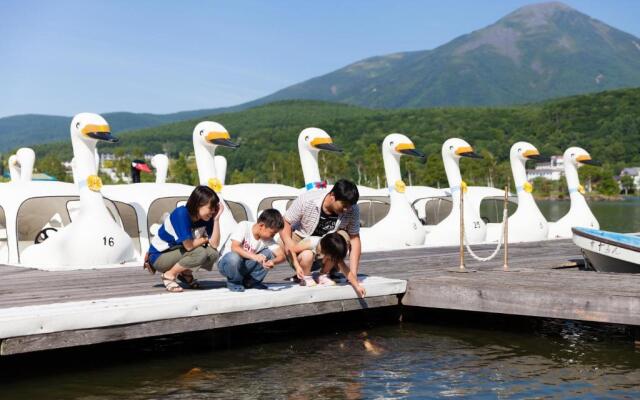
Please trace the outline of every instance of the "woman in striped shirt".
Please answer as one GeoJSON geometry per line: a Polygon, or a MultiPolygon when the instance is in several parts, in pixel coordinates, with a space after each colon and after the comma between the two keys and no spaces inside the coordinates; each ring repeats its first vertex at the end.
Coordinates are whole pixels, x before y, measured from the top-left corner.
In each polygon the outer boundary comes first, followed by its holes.
{"type": "Polygon", "coordinates": [[[224,207],[215,192],[207,186],[197,186],[190,196],[185,206],[178,207],[165,219],[156,236],[152,239],[149,251],[149,263],[152,268],[163,273],[161,277],[164,285],[169,292],[182,292],[182,287],[176,282],[177,278],[194,290],[200,287],[192,272],[202,268],[210,271],[219,256],[217,248],[220,241],[220,230],[218,221],[224,207]]]}

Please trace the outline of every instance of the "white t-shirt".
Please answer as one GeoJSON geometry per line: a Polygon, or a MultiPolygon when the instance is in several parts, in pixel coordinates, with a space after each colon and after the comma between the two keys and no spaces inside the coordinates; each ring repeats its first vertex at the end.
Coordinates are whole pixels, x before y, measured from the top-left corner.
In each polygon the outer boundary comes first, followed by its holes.
{"type": "Polygon", "coordinates": [[[268,247],[273,252],[275,252],[279,246],[274,239],[268,240],[255,239],[252,231],[253,223],[249,221],[241,221],[231,234],[222,252],[222,256],[223,256],[232,251],[231,246],[231,241],[234,240],[240,243],[244,250],[256,254],[268,247]]]}

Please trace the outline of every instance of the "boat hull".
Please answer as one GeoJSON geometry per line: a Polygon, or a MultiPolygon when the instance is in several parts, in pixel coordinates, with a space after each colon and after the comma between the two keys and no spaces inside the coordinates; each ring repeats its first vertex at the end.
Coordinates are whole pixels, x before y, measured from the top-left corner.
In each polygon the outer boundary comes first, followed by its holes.
{"type": "Polygon", "coordinates": [[[628,273],[640,273],[640,247],[636,246],[634,242],[639,239],[631,235],[618,234],[597,230],[581,228],[573,228],[573,240],[575,244],[581,248],[587,266],[599,272],[628,273]]]}

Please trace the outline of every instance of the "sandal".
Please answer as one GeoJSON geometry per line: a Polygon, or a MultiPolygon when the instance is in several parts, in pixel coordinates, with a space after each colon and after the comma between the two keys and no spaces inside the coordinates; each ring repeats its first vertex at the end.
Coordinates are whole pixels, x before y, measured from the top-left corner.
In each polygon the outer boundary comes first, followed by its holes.
{"type": "Polygon", "coordinates": [[[143,269],[148,271],[152,275],[156,273],[156,269],[150,264],[149,259],[149,254],[148,251],[145,255],[144,260],[143,269]]]}
{"type": "Polygon", "coordinates": [[[196,280],[192,274],[186,274],[182,273],[177,276],[178,280],[183,283],[187,285],[191,289],[199,289],[201,288],[200,284],[197,279],[196,280]]]}
{"type": "Polygon", "coordinates": [[[165,277],[164,272],[161,276],[162,281],[167,291],[172,292],[182,292],[183,290],[181,286],[177,283],[175,279],[170,279],[165,277]]]}

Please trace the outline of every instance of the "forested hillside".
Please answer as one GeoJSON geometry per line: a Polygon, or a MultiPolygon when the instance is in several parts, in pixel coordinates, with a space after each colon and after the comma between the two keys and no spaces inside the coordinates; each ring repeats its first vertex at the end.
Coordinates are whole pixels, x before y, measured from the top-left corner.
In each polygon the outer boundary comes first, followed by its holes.
{"type": "MultiPolygon", "coordinates": [[[[640,89],[627,89],[572,97],[545,103],[507,108],[438,108],[407,110],[374,110],[340,104],[311,101],[291,101],[279,102],[239,112],[218,115],[210,118],[223,124],[241,146],[238,150],[220,149],[219,153],[228,157],[228,182],[276,182],[298,186],[303,184],[297,151],[297,136],[304,127],[315,126],[326,130],[345,151],[342,155],[320,153],[322,173],[330,180],[345,176],[374,187],[384,177],[379,145],[387,133],[398,132],[408,135],[429,157],[425,165],[412,160],[403,161],[405,180],[414,184],[447,186],[440,155],[441,144],[449,137],[464,137],[479,153],[486,155],[484,160],[462,160],[463,173],[470,184],[502,186],[508,174],[508,155],[511,144],[520,140],[530,141],[545,155],[561,154],[568,146],[579,146],[588,150],[593,158],[605,162],[602,168],[584,167],[581,173],[590,175],[596,187],[605,177],[611,189],[611,176],[625,166],[640,165],[640,89]]],[[[192,129],[201,119],[170,124],[122,134],[118,144],[100,145],[100,151],[128,155],[165,152],[175,161],[182,155],[180,162],[172,166],[171,173],[180,180],[195,183],[195,176],[188,168],[195,168],[188,161],[192,152],[192,129]]],[[[71,158],[70,142],[34,146],[41,167],[43,159],[50,163],[71,158]]]]}

